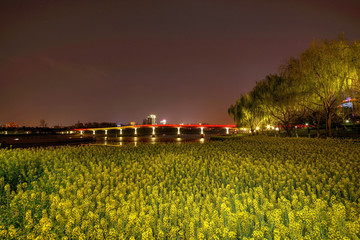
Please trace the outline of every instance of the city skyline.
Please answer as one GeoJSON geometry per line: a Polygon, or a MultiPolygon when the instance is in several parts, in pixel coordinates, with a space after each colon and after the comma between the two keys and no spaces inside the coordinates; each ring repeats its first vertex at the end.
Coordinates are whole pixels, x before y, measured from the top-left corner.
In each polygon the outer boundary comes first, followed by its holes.
{"type": "Polygon", "coordinates": [[[360,3],[353,0],[337,1],[270,1],[259,0],[249,2],[225,1],[151,1],[110,1],[106,4],[92,1],[60,2],[38,1],[6,2],[0,11],[0,81],[1,85],[0,106],[0,126],[12,121],[25,126],[37,126],[42,118],[50,125],[72,125],[77,122],[107,122],[128,123],[132,121],[140,122],[151,112],[171,123],[191,123],[208,122],[212,124],[234,124],[226,111],[240,96],[251,90],[257,81],[261,81],[268,74],[276,73],[279,67],[308,47],[313,39],[333,39],[342,33],[350,40],[360,39],[359,17],[360,3]]]}

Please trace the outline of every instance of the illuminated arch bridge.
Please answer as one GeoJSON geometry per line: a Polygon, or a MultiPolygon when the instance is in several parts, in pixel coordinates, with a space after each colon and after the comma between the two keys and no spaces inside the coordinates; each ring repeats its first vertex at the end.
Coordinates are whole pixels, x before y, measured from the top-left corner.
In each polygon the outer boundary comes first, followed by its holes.
{"type": "Polygon", "coordinates": [[[236,129],[236,125],[214,125],[192,124],[162,124],[160,125],[141,125],[125,126],[117,127],[95,128],[90,128],[76,129],[74,130],[80,132],[81,135],[85,134],[85,132],[92,132],[93,136],[94,134],[95,136],[97,131],[102,131],[106,136],[108,133],[108,131],[119,131],[120,136],[123,135],[123,130],[126,129],[132,129],[134,130],[133,135],[137,135],[138,133],[138,129],[148,128],[152,129],[152,134],[150,135],[155,136],[157,127],[158,128],[172,128],[177,129],[177,135],[181,135],[182,133],[181,129],[199,129],[199,132],[203,138],[204,134],[204,129],[224,129],[226,130],[226,134],[230,134],[230,130],[236,129]]]}

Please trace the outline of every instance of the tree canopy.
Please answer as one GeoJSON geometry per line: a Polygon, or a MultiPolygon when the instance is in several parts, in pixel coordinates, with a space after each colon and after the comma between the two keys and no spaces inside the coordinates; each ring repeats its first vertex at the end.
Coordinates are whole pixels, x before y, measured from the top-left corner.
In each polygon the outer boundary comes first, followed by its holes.
{"type": "Polygon", "coordinates": [[[279,69],[279,74],[267,75],[264,80],[258,82],[250,93],[242,96],[235,104],[229,108],[229,114],[239,126],[246,126],[252,129],[256,124],[257,128],[268,120],[282,127],[290,136],[295,125],[300,124],[305,115],[312,118],[314,123],[318,126],[321,121],[325,123],[327,134],[330,138],[332,136],[331,129],[332,120],[337,113],[338,107],[342,100],[348,97],[359,97],[360,87],[359,79],[360,73],[360,45],[357,41],[351,42],[347,40],[342,35],[333,40],[326,40],[314,41],[310,44],[309,48],[304,51],[296,58],[292,57],[283,65],[279,69]]]}

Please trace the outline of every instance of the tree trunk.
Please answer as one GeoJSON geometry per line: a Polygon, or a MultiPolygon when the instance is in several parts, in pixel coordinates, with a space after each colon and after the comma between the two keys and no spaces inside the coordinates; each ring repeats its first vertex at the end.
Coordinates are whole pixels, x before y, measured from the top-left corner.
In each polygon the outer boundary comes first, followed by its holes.
{"type": "Polygon", "coordinates": [[[327,126],[328,124],[328,136],[331,137],[332,137],[331,124],[331,114],[329,114],[327,122],[328,122],[327,126]]]}
{"type": "Polygon", "coordinates": [[[291,127],[286,126],[285,129],[288,136],[288,137],[292,137],[292,131],[291,127]]]}
{"type": "Polygon", "coordinates": [[[320,136],[320,125],[321,124],[317,123],[317,138],[321,137],[320,136]]]}
{"type": "Polygon", "coordinates": [[[326,135],[329,136],[329,130],[328,123],[329,115],[328,110],[329,109],[325,108],[325,125],[326,135]]]}

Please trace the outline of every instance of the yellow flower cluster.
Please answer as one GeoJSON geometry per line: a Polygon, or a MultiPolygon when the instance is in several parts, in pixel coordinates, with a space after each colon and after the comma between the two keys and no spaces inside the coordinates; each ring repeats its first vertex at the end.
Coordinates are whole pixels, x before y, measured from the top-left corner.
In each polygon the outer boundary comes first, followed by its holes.
{"type": "Polygon", "coordinates": [[[135,147],[109,147],[93,146],[44,149],[22,149],[0,150],[0,239],[278,239],[360,239],[360,144],[354,141],[338,140],[271,138],[259,136],[221,142],[153,145],[142,145],[135,147]]]}

